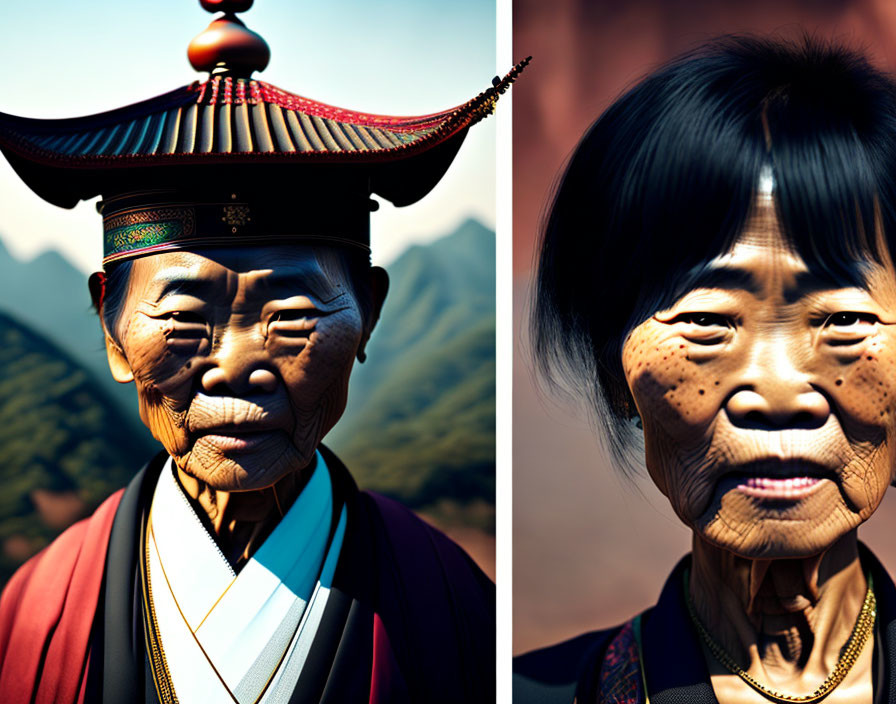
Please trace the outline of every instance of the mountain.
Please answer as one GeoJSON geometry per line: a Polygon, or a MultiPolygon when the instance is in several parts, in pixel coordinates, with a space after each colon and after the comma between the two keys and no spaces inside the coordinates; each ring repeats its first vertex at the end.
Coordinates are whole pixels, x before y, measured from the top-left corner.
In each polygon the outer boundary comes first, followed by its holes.
{"type": "Polygon", "coordinates": [[[11,317],[0,312],[0,462],[0,481],[5,489],[0,494],[0,585],[7,579],[18,564],[52,540],[60,530],[87,513],[114,490],[126,484],[143,463],[157,451],[157,445],[145,441],[142,429],[121,412],[90,372],[59,347],[11,317]]]}
{"type": "Polygon", "coordinates": [[[351,380],[347,412],[325,441],[344,459],[361,485],[393,496],[414,508],[450,521],[457,519],[492,530],[495,475],[495,233],[470,219],[452,234],[433,243],[411,247],[388,268],[392,285],[379,322],[367,347],[368,362],[356,367],[351,380]]]}
{"type": "Polygon", "coordinates": [[[9,314],[49,340],[72,356],[78,363],[91,373],[95,381],[104,391],[137,426],[147,442],[151,438],[139,423],[136,395],[132,384],[122,385],[113,380],[109,371],[99,319],[92,307],[87,285],[87,277],[58,252],[49,250],[29,261],[18,261],[0,242],[0,311],[9,314]]]}

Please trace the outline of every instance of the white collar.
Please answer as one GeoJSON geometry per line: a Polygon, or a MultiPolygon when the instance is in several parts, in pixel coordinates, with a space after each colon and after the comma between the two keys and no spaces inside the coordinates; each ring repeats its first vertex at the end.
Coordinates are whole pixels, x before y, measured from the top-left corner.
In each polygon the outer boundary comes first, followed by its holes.
{"type": "Polygon", "coordinates": [[[166,463],[153,496],[149,531],[150,579],[158,627],[175,690],[182,701],[199,701],[227,695],[220,683],[219,675],[240,701],[254,701],[287,649],[295,650],[294,637],[310,600],[320,590],[315,588],[326,558],[328,566],[325,586],[329,586],[344,531],[344,509],[340,524],[341,528],[328,553],[327,546],[333,512],[332,492],[329,472],[319,452],[311,478],[281,521],[237,576],[192,508],[175,477],[172,461],[166,463]]]}

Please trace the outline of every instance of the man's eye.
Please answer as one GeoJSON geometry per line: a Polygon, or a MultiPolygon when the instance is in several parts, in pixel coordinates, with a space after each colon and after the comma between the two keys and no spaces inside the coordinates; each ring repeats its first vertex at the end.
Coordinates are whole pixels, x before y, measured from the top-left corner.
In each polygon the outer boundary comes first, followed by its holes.
{"type": "Polygon", "coordinates": [[[829,315],[825,321],[825,327],[851,327],[863,324],[874,324],[877,320],[877,316],[869,313],[855,312],[844,311],[846,312],[839,312],[829,315]]]}
{"type": "Polygon", "coordinates": [[[673,322],[682,322],[692,324],[703,327],[710,327],[715,326],[728,328],[733,326],[729,317],[721,314],[700,312],[695,313],[684,313],[677,316],[673,322]]]}
{"type": "Polygon", "coordinates": [[[197,313],[186,311],[173,311],[162,316],[163,319],[170,319],[175,321],[175,322],[187,324],[199,324],[204,325],[205,321],[203,317],[197,313]]]}
{"type": "Polygon", "coordinates": [[[271,317],[269,321],[270,323],[279,322],[284,322],[301,321],[319,315],[318,311],[311,309],[288,309],[275,312],[271,317]]]}
{"type": "Polygon", "coordinates": [[[268,326],[269,332],[273,332],[282,337],[289,338],[308,338],[318,322],[321,312],[315,309],[285,309],[273,313],[269,319],[268,326]]]}
{"type": "Polygon", "coordinates": [[[205,339],[209,334],[209,327],[204,317],[199,313],[188,311],[172,311],[158,316],[163,323],[164,335],[170,341],[193,341],[205,339]]]}

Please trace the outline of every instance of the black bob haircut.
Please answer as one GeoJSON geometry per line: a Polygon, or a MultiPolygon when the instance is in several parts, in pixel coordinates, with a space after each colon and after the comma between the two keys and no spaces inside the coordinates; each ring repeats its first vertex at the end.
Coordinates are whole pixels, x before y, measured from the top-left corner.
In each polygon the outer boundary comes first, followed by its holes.
{"type": "Polygon", "coordinates": [[[864,285],[861,261],[885,262],[896,247],[896,84],[853,51],[806,37],[794,42],[734,36],[714,41],[655,71],[615,101],[586,132],[565,170],[543,227],[531,322],[533,349],[537,367],[549,384],[582,391],[603,426],[614,454],[627,468],[636,436],[631,419],[637,413],[621,365],[621,349],[627,333],[657,311],[668,307],[686,291],[687,281],[702,266],[732,247],[752,211],[761,170],[770,168],[775,182],[774,203],[784,235],[813,272],[836,285],[864,285]],[[878,233],[882,232],[888,252],[879,252],[878,233]]]}

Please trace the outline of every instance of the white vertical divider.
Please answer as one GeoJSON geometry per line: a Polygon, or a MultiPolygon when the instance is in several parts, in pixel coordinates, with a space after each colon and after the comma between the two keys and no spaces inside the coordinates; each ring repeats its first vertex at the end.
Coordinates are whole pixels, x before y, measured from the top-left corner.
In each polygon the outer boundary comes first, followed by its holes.
{"type": "MultiPolygon", "coordinates": [[[[497,626],[497,702],[511,702],[512,614],[512,388],[513,322],[512,201],[513,188],[512,167],[512,102],[514,87],[501,98],[496,112],[497,124],[496,155],[496,322],[496,538],[497,626]]],[[[503,75],[519,57],[513,57],[512,0],[496,0],[497,21],[496,54],[498,74],[503,75]]]]}

